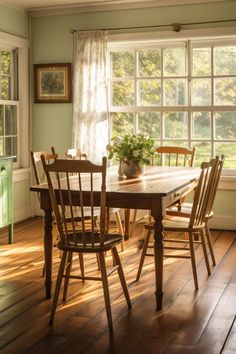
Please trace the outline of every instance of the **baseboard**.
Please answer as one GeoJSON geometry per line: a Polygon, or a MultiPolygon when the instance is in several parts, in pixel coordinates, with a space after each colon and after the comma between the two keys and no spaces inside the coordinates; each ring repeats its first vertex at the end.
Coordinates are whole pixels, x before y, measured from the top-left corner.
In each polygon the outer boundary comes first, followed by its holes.
{"type": "Polygon", "coordinates": [[[13,211],[13,219],[14,223],[22,221],[33,216],[32,213],[32,209],[29,205],[28,207],[17,209],[13,211]]]}
{"type": "Polygon", "coordinates": [[[214,215],[214,216],[209,222],[209,224],[210,228],[214,229],[227,230],[236,230],[236,217],[232,216],[220,215],[214,215]]]}

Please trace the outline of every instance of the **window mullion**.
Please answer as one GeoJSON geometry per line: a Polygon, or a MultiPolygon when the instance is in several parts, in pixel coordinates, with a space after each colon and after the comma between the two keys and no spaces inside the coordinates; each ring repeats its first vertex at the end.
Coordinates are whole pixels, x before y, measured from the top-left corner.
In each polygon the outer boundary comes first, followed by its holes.
{"type": "MultiPolygon", "coordinates": [[[[191,78],[192,80],[192,50],[190,41],[187,41],[187,51],[186,56],[187,54],[187,61],[186,59],[187,64],[187,68],[188,86],[188,107],[191,107],[192,105],[191,93],[192,87],[192,83],[191,78]]],[[[188,112],[188,147],[191,147],[192,135],[192,113],[190,109],[188,112]]]]}
{"type": "MultiPolygon", "coordinates": [[[[161,48],[161,82],[161,108],[165,107],[164,106],[164,72],[164,67],[163,48],[161,48]]],[[[164,112],[162,108],[161,112],[160,125],[161,125],[160,130],[161,128],[160,137],[160,141],[161,145],[163,145],[164,137],[164,112]]]]}
{"type": "Polygon", "coordinates": [[[214,113],[214,98],[215,94],[214,83],[214,48],[215,47],[211,46],[211,90],[212,94],[211,101],[211,156],[215,156],[215,130],[214,113]]]}
{"type": "MultiPolygon", "coordinates": [[[[139,102],[138,101],[138,91],[139,87],[138,82],[138,50],[135,50],[135,74],[134,81],[135,99],[135,107],[137,107],[139,102]]],[[[135,108],[134,117],[134,132],[137,133],[138,129],[138,114],[135,108]]]]}

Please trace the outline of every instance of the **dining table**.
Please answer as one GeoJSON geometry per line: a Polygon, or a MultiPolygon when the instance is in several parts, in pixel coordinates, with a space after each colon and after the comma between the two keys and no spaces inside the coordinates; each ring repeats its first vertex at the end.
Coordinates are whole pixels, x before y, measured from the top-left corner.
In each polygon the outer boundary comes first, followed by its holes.
{"type": "MultiPolygon", "coordinates": [[[[156,289],[155,293],[156,301],[156,309],[161,311],[163,296],[163,267],[164,263],[163,250],[163,221],[168,207],[192,191],[196,185],[200,172],[200,168],[184,167],[150,166],[146,166],[144,174],[138,178],[119,178],[116,167],[112,166],[107,168],[106,185],[106,206],[109,208],[123,208],[127,211],[133,209],[150,210],[154,223],[154,251],[155,281],[156,289]]],[[[48,187],[47,183],[31,186],[30,190],[34,192],[40,193],[40,207],[44,213],[44,245],[45,267],[45,278],[46,298],[51,298],[52,278],[52,249],[53,245],[52,232],[52,228],[53,216],[48,187]]],[[[74,182],[72,191],[74,206],[79,206],[79,199],[78,184],[74,182]]],[[[98,195],[101,184],[99,180],[94,186],[94,193],[98,195]]],[[[96,202],[99,203],[98,197],[96,202]]],[[[75,179],[75,176],[70,177],[75,179]]]]}

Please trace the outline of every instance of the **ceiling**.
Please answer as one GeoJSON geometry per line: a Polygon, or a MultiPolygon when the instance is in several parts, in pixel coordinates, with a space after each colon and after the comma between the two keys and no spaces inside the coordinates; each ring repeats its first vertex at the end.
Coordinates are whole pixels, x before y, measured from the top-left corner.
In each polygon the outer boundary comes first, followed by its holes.
{"type": "Polygon", "coordinates": [[[63,8],[75,6],[80,7],[105,6],[103,5],[116,6],[121,5],[121,7],[125,5],[140,5],[145,6],[145,3],[153,6],[162,6],[183,4],[204,3],[209,2],[228,1],[226,0],[0,0],[1,4],[19,9],[28,10],[39,10],[47,8],[59,8],[57,7],[63,8]]]}

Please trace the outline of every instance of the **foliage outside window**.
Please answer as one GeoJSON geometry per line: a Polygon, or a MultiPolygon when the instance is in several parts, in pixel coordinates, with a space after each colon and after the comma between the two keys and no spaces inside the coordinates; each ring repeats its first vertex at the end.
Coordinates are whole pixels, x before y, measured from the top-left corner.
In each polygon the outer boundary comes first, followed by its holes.
{"type": "Polygon", "coordinates": [[[134,134],[147,134],[155,141],[155,145],[174,145],[190,147],[196,147],[196,155],[195,164],[197,165],[215,155],[225,154],[226,158],[224,168],[236,168],[236,42],[221,43],[216,41],[206,44],[192,41],[157,45],[147,48],[147,44],[141,45],[136,49],[130,49],[128,45],[121,50],[110,50],[110,98],[111,136],[115,135],[122,136],[127,133],[134,134]]]}
{"type": "Polygon", "coordinates": [[[16,81],[17,77],[17,73],[15,69],[16,59],[16,52],[13,50],[4,50],[0,48],[0,156],[14,156],[14,161],[16,161],[18,140],[17,135],[18,130],[17,127],[17,115],[18,111],[17,92],[17,85],[16,81]]]}

